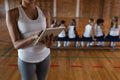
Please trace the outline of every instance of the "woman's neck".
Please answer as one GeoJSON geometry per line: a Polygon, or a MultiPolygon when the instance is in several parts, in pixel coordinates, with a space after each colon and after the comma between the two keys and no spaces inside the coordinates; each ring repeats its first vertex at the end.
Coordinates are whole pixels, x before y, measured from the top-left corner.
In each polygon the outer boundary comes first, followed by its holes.
{"type": "Polygon", "coordinates": [[[27,9],[31,9],[31,10],[36,8],[35,3],[29,3],[23,2],[22,5],[23,8],[27,9]]]}

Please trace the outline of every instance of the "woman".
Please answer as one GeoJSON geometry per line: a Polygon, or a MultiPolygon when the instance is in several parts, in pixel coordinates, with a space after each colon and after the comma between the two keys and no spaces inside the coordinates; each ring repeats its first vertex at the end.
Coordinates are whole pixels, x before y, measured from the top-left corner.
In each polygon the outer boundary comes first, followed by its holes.
{"type": "Polygon", "coordinates": [[[49,48],[51,44],[52,44],[54,39],[53,35],[49,35],[44,38],[43,41],[39,42],[39,45],[36,47],[33,46],[34,40],[36,40],[40,34],[42,30],[46,29],[46,28],[50,27],[50,15],[47,11],[43,11],[35,4],[36,2],[36,0],[22,0],[22,1],[21,5],[16,8],[12,9],[8,11],[6,17],[6,21],[8,29],[10,35],[14,46],[18,51],[18,65],[22,78],[22,80],[33,80],[36,73],[37,79],[38,80],[45,80],[48,71],[50,60],[50,50],[49,48]]]}
{"type": "Polygon", "coordinates": [[[115,45],[114,40],[118,40],[120,36],[120,26],[118,24],[118,17],[114,17],[112,21],[111,22],[111,26],[109,32],[107,36],[108,40],[109,38],[111,42],[110,45],[112,47],[116,46],[115,45]]]}

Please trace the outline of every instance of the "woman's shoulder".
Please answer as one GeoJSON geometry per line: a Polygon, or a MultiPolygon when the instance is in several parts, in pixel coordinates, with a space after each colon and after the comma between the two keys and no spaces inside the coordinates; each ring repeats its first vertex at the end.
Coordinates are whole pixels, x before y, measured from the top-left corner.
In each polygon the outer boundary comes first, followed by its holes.
{"type": "Polygon", "coordinates": [[[17,17],[19,14],[17,6],[16,8],[11,9],[7,11],[8,14],[13,17],[17,17]]]}
{"type": "Polygon", "coordinates": [[[17,7],[9,10],[8,9],[8,13],[14,13],[18,12],[18,8],[17,7]]]}

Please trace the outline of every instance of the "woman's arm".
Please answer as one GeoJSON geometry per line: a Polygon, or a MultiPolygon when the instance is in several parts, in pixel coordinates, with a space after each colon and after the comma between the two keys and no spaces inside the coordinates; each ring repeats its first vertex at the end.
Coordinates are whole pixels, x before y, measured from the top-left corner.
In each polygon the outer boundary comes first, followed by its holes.
{"type": "Polygon", "coordinates": [[[38,36],[38,34],[32,36],[28,38],[26,38],[24,39],[21,35],[18,29],[17,20],[19,16],[18,9],[16,8],[17,9],[10,10],[7,12],[6,17],[6,22],[9,33],[12,40],[12,42],[15,48],[17,49],[22,48],[31,44],[38,36]]]}

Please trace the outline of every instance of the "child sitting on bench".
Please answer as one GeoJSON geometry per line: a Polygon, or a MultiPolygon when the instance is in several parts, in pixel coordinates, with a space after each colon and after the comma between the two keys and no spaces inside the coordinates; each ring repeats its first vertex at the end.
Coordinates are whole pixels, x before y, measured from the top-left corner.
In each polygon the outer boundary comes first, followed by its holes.
{"type": "MultiPolygon", "coordinates": [[[[66,36],[66,30],[63,30],[58,36],[58,38],[65,38],[66,36]]],[[[59,27],[65,27],[66,29],[65,22],[64,20],[63,20],[61,20],[59,27]]],[[[57,47],[60,47],[61,45],[61,41],[58,41],[57,47]]],[[[65,40],[63,46],[65,47],[67,42],[65,40]]]]}
{"type": "MultiPolygon", "coordinates": [[[[94,39],[93,28],[94,20],[91,18],[89,18],[89,23],[85,26],[85,30],[83,34],[82,39],[88,42],[86,46],[89,47],[90,46],[94,46],[94,42],[91,41],[96,39],[94,39]]],[[[82,48],[83,47],[85,46],[83,40],[81,43],[82,48]]]]}
{"type": "MultiPolygon", "coordinates": [[[[100,18],[98,20],[97,18],[96,24],[94,28],[94,33],[96,34],[94,34],[96,39],[98,40],[102,40],[104,37],[104,24],[103,26],[104,20],[100,18]]],[[[104,41],[98,41],[97,44],[97,46],[104,46],[104,41]]]]}
{"type": "MultiPolygon", "coordinates": [[[[76,20],[74,19],[72,19],[70,24],[68,28],[68,38],[72,39],[77,38],[79,37],[76,30],[76,20]]],[[[75,41],[74,47],[75,45],[75,47],[79,47],[80,45],[78,41],[75,41]]],[[[67,46],[70,46],[70,41],[67,41],[67,46]]]]}
{"type": "Polygon", "coordinates": [[[106,38],[110,39],[111,43],[110,44],[111,47],[114,47],[115,46],[115,42],[114,41],[118,39],[119,39],[120,35],[120,26],[118,24],[118,17],[114,17],[111,22],[111,24],[109,32],[106,38]]]}

